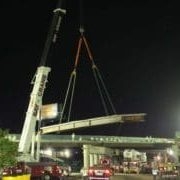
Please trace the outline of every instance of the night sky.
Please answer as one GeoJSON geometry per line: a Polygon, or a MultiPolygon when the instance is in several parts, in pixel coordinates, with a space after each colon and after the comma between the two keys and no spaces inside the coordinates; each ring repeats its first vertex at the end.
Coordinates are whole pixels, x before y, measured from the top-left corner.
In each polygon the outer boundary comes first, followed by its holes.
{"type": "MultiPolygon", "coordinates": [[[[79,30],[80,23],[83,23],[85,30],[85,34],[92,52],[96,64],[100,71],[104,81],[118,114],[137,113],[148,113],[144,122],[119,125],[110,125],[102,127],[85,129],[75,133],[90,134],[102,134],[111,135],[134,136],[174,137],[176,131],[180,130],[180,83],[179,79],[180,75],[180,19],[178,5],[178,1],[145,1],[93,0],[83,0],[83,16],[80,16],[80,9],[79,0],[65,0],[62,7],[66,9],[66,14],[63,18],[60,28],[57,41],[49,53],[47,65],[52,68],[48,78],[47,88],[46,88],[43,99],[43,104],[56,103],[63,103],[70,75],[73,69],[77,47],[77,43],[80,37],[79,30]]],[[[29,100],[32,87],[30,83],[39,65],[48,31],[53,15],[53,10],[56,6],[57,1],[53,0],[19,0],[11,1],[2,1],[0,9],[0,65],[1,69],[0,74],[0,80],[1,84],[0,93],[0,128],[9,129],[11,133],[21,133],[29,100]]],[[[91,69],[91,65],[86,52],[83,49],[77,71],[77,79],[72,110],[73,108],[72,116],[74,120],[101,116],[105,115],[104,114],[91,69]]]]}

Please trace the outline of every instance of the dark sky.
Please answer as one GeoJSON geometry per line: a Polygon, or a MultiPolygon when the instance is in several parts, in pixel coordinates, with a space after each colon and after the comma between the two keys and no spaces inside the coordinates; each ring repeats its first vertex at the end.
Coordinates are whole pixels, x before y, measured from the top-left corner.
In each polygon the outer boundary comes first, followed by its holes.
{"type": "MultiPolygon", "coordinates": [[[[67,12],[62,21],[56,45],[54,45],[49,54],[48,63],[52,70],[48,77],[48,81],[43,100],[43,104],[58,102],[62,103],[64,99],[70,75],[72,71],[79,38],[79,26],[81,19],[85,28],[85,34],[94,57],[94,60],[100,71],[118,114],[135,113],[147,113],[146,121],[142,123],[127,124],[119,125],[111,125],[103,127],[86,129],[76,133],[91,134],[103,134],[129,136],[140,136],[173,137],[176,131],[180,130],[180,83],[179,79],[180,75],[180,19],[178,7],[178,1],[138,1],[128,0],[124,1],[114,0],[84,0],[83,5],[83,15],[80,19],[80,11],[79,0],[64,0],[66,1],[63,5],[67,12]]],[[[39,65],[46,38],[51,22],[53,16],[52,12],[56,5],[57,1],[53,0],[13,0],[1,2],[0,13],[1,30],[0,37],[0,80],[1,84],[0,95],[0,109],[1,113],[0,122],[0,128],[9,129],[11,133],[20,133],[23,125],[32,87],[30,83],[39,65]]],[[[95,84],[91,68],[87,54],[83,50],[77,72],[77,80],[74,98],[73,111],[73,115],[74,119],[83,119],[105,115],[104,114],[95,84]]]]}

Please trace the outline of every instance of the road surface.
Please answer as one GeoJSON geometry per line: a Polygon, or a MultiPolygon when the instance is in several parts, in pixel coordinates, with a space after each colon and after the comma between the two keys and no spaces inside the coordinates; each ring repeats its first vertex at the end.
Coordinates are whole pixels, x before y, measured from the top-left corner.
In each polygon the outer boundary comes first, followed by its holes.
{"type": "Polygon", "coordinates": [[[114,176],[112,180],[153,180],[153,176],[151,175],[145,175],[139,174],[140,175],[132,174],[128,175],[130,174],[126,175],[128,174],[121,174],[123,175],[118,175],[114,176]]]}
{"type": "MultiPolygon", "coordinates": [[[[152,175],[146,175],[138,174],[140,175],[132,174],[119,174],[121,175],[116,175],[112,177],[112,180],[153,180],[153,179],[152,175]]],[[[68,180],[82,180],[82,177],[78,176],[73,176],[75,177],[69,177],[68,180]]]]}

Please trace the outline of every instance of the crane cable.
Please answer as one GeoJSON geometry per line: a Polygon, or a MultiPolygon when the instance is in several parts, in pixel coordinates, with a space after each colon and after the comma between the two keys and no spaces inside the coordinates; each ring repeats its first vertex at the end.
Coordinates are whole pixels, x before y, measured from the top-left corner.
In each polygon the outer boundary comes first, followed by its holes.
{"type": "Polygon", "coordinates": [[[80,37],[78,42],[78,46],[75,58],[74,68],[70,76],[70,77],[67,90],[64,103],[61,114],[60,119],[59,123],[60,122],[61,123],[64,116],[64,112],[67,105],[68,98],[69,94],[70,93],[71,93],[70,95],[70,101],[68,113],[67,122],[69,122],[71,113],[72,105],[74,94],[75,85],[76,81],[76,75],[77,75],[76,71],[79,60],[80,53],[82,44],[82,38],[80,37]],[[70,91],[71,85],[72,87],[72,88],[71,92],[70,91]]]}
{"type": "Polygon", "coordinates": [[[77,51],[76,54],[75,59],[74,68],[70,76],[70,77],[67,90],[66,92],[65,99],[61,113],[59,122],[61,123],[64,117],[65,107],[66,109],[68,98],[69,98],[70,98],[70,101],[67,119],[67,122],[69,122],[72,108],[72,104],[74,95],[75,86],[77,73],[76,72],[77,67],[79,62],[82,45],[84,42],[85,47],[87,51],[88,57],[91,62],[92,68],[93,73],[95,80],[99,93],[101,100],[105,113],[105,115],[109,115],[110,113],[108,110],[104,95],[105,97],[106,95],[107,101],[108,101],[111,108],[111,113],[116,114],[116,111],[109,94],[106,87],[99,70],[96,65],[92,54],[87,41],[84,35],[84,28],[82,24],[82,1],[80,0],[80,12],[81,23],[79,28],[80,36],[78,43],[77,51]],[[102,85],[102,90],[100,84],[100,82],[102,85]],[[71,86],[72,86],[72,90],[70,91],[71,86]],[[69,92],[70,93],[70,97],[69,96],[69,92]],[[103,92],[104,90],[104,94],[103,92]]]}
{"type": "Polygon", "coordinates": [[[60,121],[59,122],[61,123],[64,116],[64,112],[67,105],[68,98],[70,91],[71,85],[72,87],[72,89],[70,97],[70,101],[68,113],[67,122],[69,122],[71,113],[72,105],[74,94],[75,85],[76,81],[76,75],[77,75],[76,71],[79,60],[80,52],[82,44],[82,38],[80,38],[78,42],[78,46],[76,54],[75,62],[74,64],[74,68],[70,76],[70,77],[67,90],[64,103],[61,113],[60,117],[60,121]]]}
{"type": "Polygon", "coordinates": [[[108,110],[107,105],[105,101],[105,96],[104,98],[105,95],[107,99],[108,100],[111,107],[111,110],[115,115],[116,111],[113,104],[109,94],[106,87],[99,70],[96,64],[95,63],[91,52],[86,39],[84,35],[83,37],[84,43],[86,47],[89,57],[90,61],[91,59],[92,65],[92,69],[96,84],[99,92],[103,107],[104,107],[105,114],[108,115],[109,115],[110,111],[109,113],[108,110]],[[100,84],[100,82],[102,85],[102,90],[100,84]],[[105,94],[104,95],[104,96],[103,95],[103,90],[105,94]]]}
{"type": "Polygon", "coordinates": [[[82,1],[84,0],[80,0],[80,4],[79,2],[80,8],[79,7],[80,11],[80,29],[79,29],[87,51],[89,58],[91,61],[92,65],[92,69],[96,84],[98,89],[102,104],[104,108],[105,114],[108,115],[109,115],[108,108],[107,108],[103,94],[101,90],[100,83],[102,84],[102,89],[104,90],[105,96],[106,96],[111,108],[112,113],[115,114],[116,114],[116,112],[115,108],[113,104],[110,96],[103,80],[99,70],[95,64],[93,56],[90,49],[87,41],[84,35],[84,30],[83,13],[83,3],[82,1]],[[99,81],[98,79],[99,77],[99,81]]]}
{"type": "Polygon", "coordinates": [[[83,33],[81,32],[82,39],[85,45],[88,55],[90,62],[91,60],[92,65],[92,69],[95,80],[99,93],[101,100],[105,113],[105,115],[109,115],[108,109],[106,104],[105,99],[103,95],[102,89],[101,88],[100,83],[102,83],[104,89],[103,89],[105,93],[105,95],[109,98],[107,99],[111,102],[112,108],[113,113],[115,113],[115,109],[113,105],[107,90],[101,76],[99,71],[94,61],[93,56],[91,52],[87,41],[83,33]]]}
{"type": "Polygon", "coordinates": [[[73,70],[70,76],[70,77],[67,90],[66,93],[64,102],[60,116],[59,124],[60,122],[61,124],[64,117],[65,107],[66,109],[68,98],[70,91],[71,85],[72,87],[72,88],[70,96],[70,103],[68,112],[67,121],[68,122],[69,122],[71,113],[73,99],[75,86],[76,78],[76,72],[77,71],[73,70]]]}

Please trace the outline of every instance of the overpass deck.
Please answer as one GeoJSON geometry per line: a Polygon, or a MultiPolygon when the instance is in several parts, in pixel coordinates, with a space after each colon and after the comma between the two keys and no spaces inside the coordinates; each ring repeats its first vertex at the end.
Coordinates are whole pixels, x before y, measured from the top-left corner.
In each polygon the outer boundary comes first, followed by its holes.
{"type": "MultiPolygon", "coordinates": [[[[101,145],[101,146],[110,147],[125,148],[123,147],[132,148],[156,148],[169,147],[176,143],[174,139],[161,138],[147,137],[132,137],[112,136],[103,136],[83,135],[73,135],[75,134],[69,135],[63,135],[51,134],[47,134],[45,135],[41,135],[41,147],[53,146],[54,147],[80,147],[84,144],[101,145]]],[[[20,134],[10,134],[9,138],[13,141],[18,142],[20,138],[20,134]]]]}

